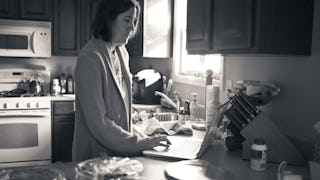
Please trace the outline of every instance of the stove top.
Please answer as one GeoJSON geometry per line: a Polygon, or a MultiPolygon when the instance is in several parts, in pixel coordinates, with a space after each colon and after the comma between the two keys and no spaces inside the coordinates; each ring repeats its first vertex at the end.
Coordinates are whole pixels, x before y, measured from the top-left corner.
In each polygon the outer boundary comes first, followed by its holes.
{"type": "Polygon", "coordinates": [[[46,96],[44,95],[39,93],[39,94],[30,93],[23,89],[13,89],[15,90],[7,91],[1,91],[0,94],[0,98],[9,97],[33,97],[46,96]]]}

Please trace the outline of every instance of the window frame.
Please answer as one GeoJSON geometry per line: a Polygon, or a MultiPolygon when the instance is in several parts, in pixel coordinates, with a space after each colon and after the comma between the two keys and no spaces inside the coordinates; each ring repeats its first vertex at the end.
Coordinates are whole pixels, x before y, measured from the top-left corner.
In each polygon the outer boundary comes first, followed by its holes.
{"type": "MultiPolygon", "coordinates": [[[[173,24],[173,57],[173,68],[172,79],[176,82],[187,84],[201,86],[199,87],[204,87],[206,82],[205,77],[196,77],[192,75],[186,75],[181,73],[181,57],[182,51],[181,53],[182,48],[180,47],[183,43],[181,41],[181,34],[182,32],[177,27],[177,23],[178,23],[182,20],[176,15],[174,15],[173,24]],[[180,33],[179,37],[175,36],[180,33]]],[[[220,70],[220,75],[219,80],[213,80],[213,85],[219,85],[223,90],[224,86],[225,68],[225,57],[221,55],[220,70]]],[[[179,5],[177,5],[177,4],[179,0],[175,0],[174,3],[174,12],[177,12],[179,5]]]]}

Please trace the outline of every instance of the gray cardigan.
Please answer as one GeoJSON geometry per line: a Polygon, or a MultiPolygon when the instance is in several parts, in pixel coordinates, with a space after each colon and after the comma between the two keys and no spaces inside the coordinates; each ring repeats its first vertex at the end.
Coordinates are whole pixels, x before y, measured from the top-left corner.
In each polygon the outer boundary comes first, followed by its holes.
{"type": "Polygon", "coordinates": [[[75,71],[76,103],[75,124],[73,146],[73,161],[76,162],[99,156],[102,152],[112,156],[136,154],[140,151],[137,146],[138,137],[132,134],[131,119],[131,75],[129,69],[129,56],[125,47],[118,47],[117,50],[120,59],[124,80],[128,89],[129,102],[127,106],[120,92],[120,88],[116,80],[116,75],[112,68],[111,59],[105,42],[100,39],[92,38],[81,51],[78,60],[75,71]]]}

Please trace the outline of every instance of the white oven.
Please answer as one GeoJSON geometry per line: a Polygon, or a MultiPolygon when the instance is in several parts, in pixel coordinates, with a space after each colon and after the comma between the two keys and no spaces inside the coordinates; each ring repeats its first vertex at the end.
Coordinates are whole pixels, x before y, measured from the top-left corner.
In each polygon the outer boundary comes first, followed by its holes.
{"type": "Polygon", "coordinates": [[[32,165],[47,164],[51,163],[51,102],[49,97],[2,97],[0,100],[0,167],[6,167],[19,166],[32,165]]]}

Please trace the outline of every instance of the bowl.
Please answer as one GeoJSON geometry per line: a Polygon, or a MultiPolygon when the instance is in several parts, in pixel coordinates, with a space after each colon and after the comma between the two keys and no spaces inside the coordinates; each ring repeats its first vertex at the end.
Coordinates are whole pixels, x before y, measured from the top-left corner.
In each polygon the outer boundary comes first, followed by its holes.
{"type": "Polygon", "coordinates": [[[55,168],[44,166],[36,166],[34,167],[22,167],[6,169],[0,171],[0,179],[3,180],[46,180],[50,179],[61,180],[66,180],[66,177],[65,177],[63,172],[55,168]]]}
{"type": "Polygon", "coordinates": [[[254,80],[243,80],[236,82],[235,87],[236,90],[239,90],[243,92],[243,94],[247,96],[248,100],[250,100],[250,102],[258,106],[264,105],[269,103],[273,97],[278,95],[280,91],[280,90],[276,85],[271,83],[258,81],[254,80]]]}
{"type": "Polygon", "coordinates": [[[75,169],[76,173],[76,180],[93,180],[116,179],[129,178],[137,176],[143,169],[143,167],[142,163],[136,160],[133,160],[129,158],[113,157],[99,157],[97,158],[89,159],[85,161],[78,163],[75,169]]]}

